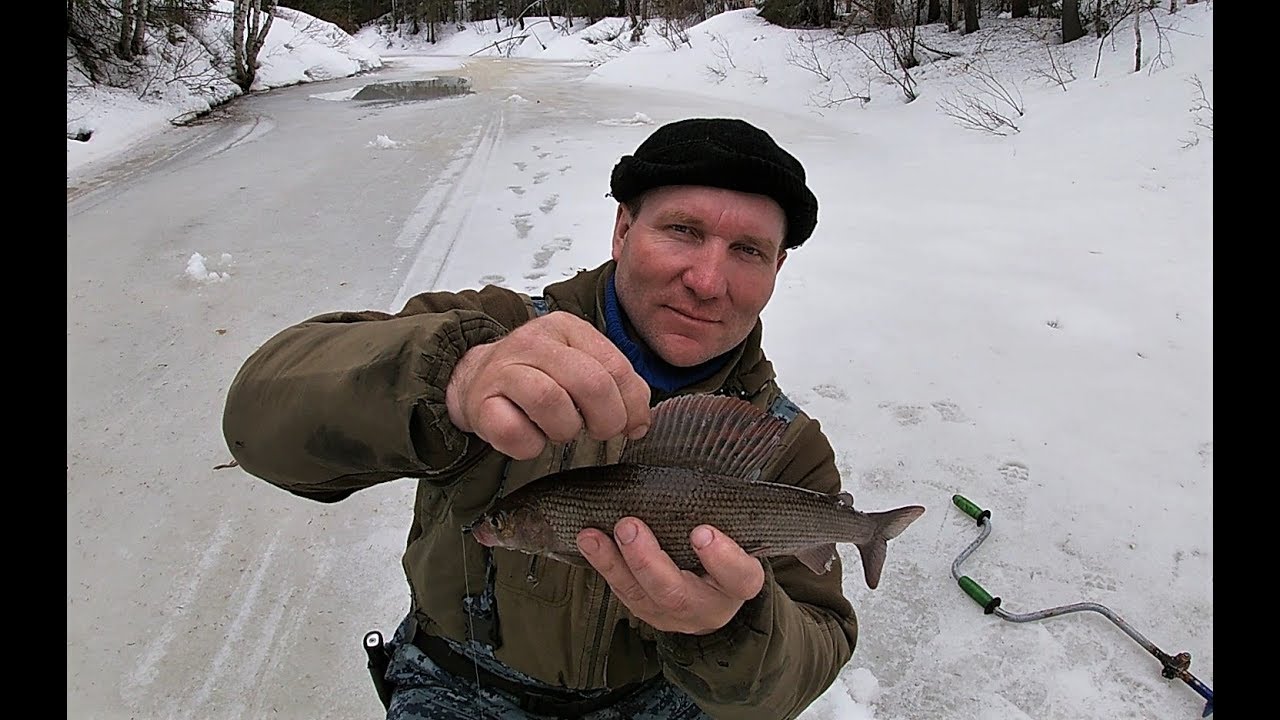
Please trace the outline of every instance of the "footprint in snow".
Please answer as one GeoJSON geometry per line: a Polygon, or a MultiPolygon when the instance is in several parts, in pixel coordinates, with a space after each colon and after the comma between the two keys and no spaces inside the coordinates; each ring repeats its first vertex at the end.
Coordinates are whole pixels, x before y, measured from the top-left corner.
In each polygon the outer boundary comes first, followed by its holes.
{"type": "Polygon", "coordinates": [[[820,396],[832,400],[847,400],[847,395],[843,389],[838,386],[831,384],[821,384],[813,387],[813,391],[820,396]]]}
{"type": "Polygon", "coordinates": [[[512,224],[516,229],[519,238],[522,239],[526,238],[533,226],[529,219],[531,214],[527,213],[521,213],[516,215],[512,219],[512,224]]]}
{"type": "Polygon", "coordinates": [[[958,405],[949,401],[934,401],[931,406],[940,414],[943,421],[948,422],[967,422],[968,419],[958,405]]]}
{"type": "Polygon", "coordinates": [[[887,409],[901,427],[917,425],[923,422],[925,418],[924,407],[891,402],[884,402],[879,404],[880,409],[887,409]]]}

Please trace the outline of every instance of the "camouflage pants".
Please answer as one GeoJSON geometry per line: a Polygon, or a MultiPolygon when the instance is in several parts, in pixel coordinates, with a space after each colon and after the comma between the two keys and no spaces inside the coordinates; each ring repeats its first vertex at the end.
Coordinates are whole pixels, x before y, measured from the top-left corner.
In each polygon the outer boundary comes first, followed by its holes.
{"type": "MultiPolygon", "coordinates": [[[[437,666],[416,645],[406,641],[406,630],[412,631],[412,623],[408,620],[396,632],[390,644],[392,654],[386,677],[394,687],[386,720],[558,720],[553,716],[528,713],[522,709],[516,696],[495,688],[477,687],[475,680],[456,676],[437,666]]],[[[580,720],[710,720],[684,691],[660,679],[636,693],[619,700],[615,705],[580,716],[580,720]]],[[[515,673],[508,668],[504,674],[515,673]]]]}

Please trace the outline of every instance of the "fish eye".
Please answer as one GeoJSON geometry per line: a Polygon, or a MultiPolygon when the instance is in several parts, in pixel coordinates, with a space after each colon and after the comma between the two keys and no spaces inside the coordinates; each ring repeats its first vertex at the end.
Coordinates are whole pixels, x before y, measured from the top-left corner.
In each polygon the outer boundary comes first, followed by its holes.
{"type": "Polygon", "coordinates": [[[491,516],[490,521],[495,531],[499,531],[503,530],[507,515],[506,511],[498,511],[491,516]]]}

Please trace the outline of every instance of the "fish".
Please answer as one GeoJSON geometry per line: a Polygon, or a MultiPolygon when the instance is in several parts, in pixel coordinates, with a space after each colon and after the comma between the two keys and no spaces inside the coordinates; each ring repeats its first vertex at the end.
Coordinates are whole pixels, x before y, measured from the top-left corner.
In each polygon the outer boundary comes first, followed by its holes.
{"type": "Polygon", "coordinates": [[[505,548],[590,568],[577,548],[576,537],[583,528],[597,528],[609,535],[621,517],[636,517],[646,524],[678,568],[697,573],[706,572],[688,539],[694,527],[709,524],[736,542],[747,554],[763,559],[792,555],[819,576],[828,572],[837,556],[837,542],[858,547],[866,583],[873,590],[879,585],[889,543],[925,512],[924,506],[912,505],[879,512],[860,512],[848,491],[831,494],[762,479],[762,472],[780,446],[789,424],[737,396],[690,393],[665,400],[652,407],[650,429],[643,438],[628,441],[617,463],[582,467],[547,474],[500,497],[463,529],[484,546],[505,548]]]}

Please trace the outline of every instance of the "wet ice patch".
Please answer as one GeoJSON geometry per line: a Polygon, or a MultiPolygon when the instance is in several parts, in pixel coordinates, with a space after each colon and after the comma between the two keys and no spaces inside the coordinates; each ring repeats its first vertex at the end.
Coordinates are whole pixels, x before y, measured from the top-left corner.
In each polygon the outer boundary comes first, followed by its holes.
{"type": "MultiPolygon", "coordinates": [[[[224,281],[230,278],[230,273],[224,270],[210,269],[208,259],[200,253],[196,252],[192,254],[187,263],[186,274],[193,279],[205,283],[212,283],[224,281]]],[[[232,259],[230,254],[223,253],[220,258],[218,266],[224,268],[230,265],[232,259]]]]}
{"type": "Polygon", "coordinates": [[[513,94],[504,99],[506,102],[510,102],[525,103],[530,102],[518,94],[513,94]]]}
{"type": "Polygon", "coordinates": [[[620,118],[605,119],[598,121],[599,124],[613,126],[626,126],[651,125],[654,121],[648,116],[643,113],[637,112],[630,118],[620,118]]]}
{"type": "Polygon", "coordinates": [[[350,89],[325,93],[318,93],[309,95],[310,98],[315,99],[333,101],[343,101],[350,100],[354,95],[360,91],[361,87],[356,87],[350,89]]]}
{"type": "Polygon", "coordinates": [[[379,134],[376,138],[368,143],[368,146],[373,147],[377,147],[385,149],[399,147],[404,144],[402,142],[393,140],[386,135],[379,134]]]}

